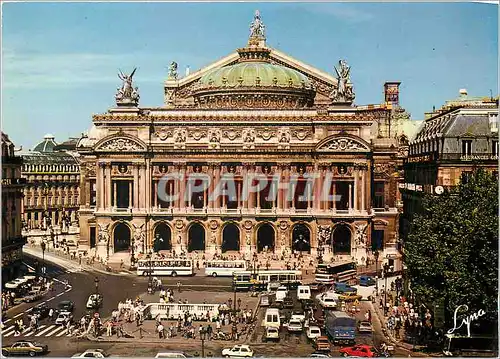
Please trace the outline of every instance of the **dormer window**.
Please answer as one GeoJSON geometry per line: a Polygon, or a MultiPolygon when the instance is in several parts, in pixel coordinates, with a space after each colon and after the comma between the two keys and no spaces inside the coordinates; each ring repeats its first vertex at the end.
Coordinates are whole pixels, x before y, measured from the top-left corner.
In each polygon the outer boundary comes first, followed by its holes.
{"type": "Polygon", "coordinates": [[[472,140],[462,140],[462,156],[470,156],[472,153],[472,140]]]}
{"type": "Polygon", "coordinates": [[[498,113],[489,113],[489,123],[491,132],[498,132],[498,113]]]}

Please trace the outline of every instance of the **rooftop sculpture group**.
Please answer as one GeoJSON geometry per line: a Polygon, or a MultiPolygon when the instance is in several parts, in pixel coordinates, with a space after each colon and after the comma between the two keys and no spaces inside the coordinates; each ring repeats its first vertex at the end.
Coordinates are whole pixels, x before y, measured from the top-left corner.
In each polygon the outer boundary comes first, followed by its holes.
{"type": "Polygon", "coordinates": [[[137,68],[135,68],[130,75],[126,75],[120,70],[118,77],[123,81],[122,86],[118,88],[115,97],[117,105],[128,105],[137,106],[140,96],[139,97],[138,87],[133,88],[133,77],[135,73],[137,68]]]}
{"type": "Polygon", "coordinates": [[[337,74],[338,86],[331,92],[330,97],[333,102],[342,103],[350,103],[354,100],[355,96],[350,79],[350,68],[345,60],[339,60],[338,67],[334,67],[337,74]]]}

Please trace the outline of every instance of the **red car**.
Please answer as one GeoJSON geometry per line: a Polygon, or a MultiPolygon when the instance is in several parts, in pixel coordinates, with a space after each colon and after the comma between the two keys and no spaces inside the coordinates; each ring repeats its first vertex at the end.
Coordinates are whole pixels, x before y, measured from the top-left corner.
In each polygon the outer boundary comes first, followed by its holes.
{"type": "Polygon", "coordinates": [[[350,347],[341,348],[340,351],[340,355],[344,357],[352,356],[355,357],[361,357],[372,358],[377,356],[376,350],[373,346],[360,344],[350,347]]]}

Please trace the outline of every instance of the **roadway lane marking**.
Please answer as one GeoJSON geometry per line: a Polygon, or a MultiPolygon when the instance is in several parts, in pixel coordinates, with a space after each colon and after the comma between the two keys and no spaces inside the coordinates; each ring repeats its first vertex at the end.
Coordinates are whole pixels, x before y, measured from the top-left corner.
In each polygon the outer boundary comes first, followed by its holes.
{"type": "Polygon", "coordinates": [[[48,299],[45,301],[47,302],[51,301],[56,298],[54,297],[52,297],[48,299]]]}
{"type": "Polygon", "coordinates": [[[50,330],[56,326],[54,325],[52,325],[42,331],[35,335],[35,337],[41,336],[42,335],[50,330]]]}
{"type": "Polygon", "coordinates": [[[17,314],[17,315],[13,317],[14,319],[19,317],[23,315],[25,313],[21,313],[17,314]]]}
{"type": "Polygon", "coordinates": [[[8,323],[8,322],[12,320],[10,319],[8,319],[4,321],[4,324],[8,323]]]}
{"type": "Polygon", "coordinates": [[[2,333],[5,332],[9,331],[13,329],[14,329],[15,325],[13,325],[7,328],[1,330],[3,331],[1,331],[2,333]]]}
{"type": "Polygon", "coordinates": [[[60,329],[64,329],[65,328],[61,326],[57,326],[54,330],[44,336],[48,337],[59,331],[60,329]]]}
{"type": "Polygon", "coordinates": [[[58,297],[64,294],[65,293],[60,293],[55,296],[58,297]]]}
{"type": "Polygon", "coordinates": [[[28,326],[27,328],[23,330],[21,334],[23,334],[31,330],[30,326],[29,328],[28,326]]]}
{"type": "MultiPolygon", "coordinates": [[[[63,326],[64,330],[57,334],[56,337],[59,337],[65,334],[69,334],[66,332],[68,332],[65,327],[64,328],[63,326]]],[[[70,327],[70,331],[71,333],[71,329],[73,326],[70,327]]]]}
{"type": "Polygon", "coordinates": [[[1,335],[4,337],[8,337],[12,335],[13,333],[14,335],[15,330],[12,330],[11,332],[1,335]]]}
{"type": "Polygon", "coordinates": [[[43,325],[39,326],[36,330],[32,331],[31,332],[31,328],[30,327],[30,332],[23,335],[26,336],[30,336],[36,332],[36,331],[45,327],[46,327],[46,325],[43,325]]]}

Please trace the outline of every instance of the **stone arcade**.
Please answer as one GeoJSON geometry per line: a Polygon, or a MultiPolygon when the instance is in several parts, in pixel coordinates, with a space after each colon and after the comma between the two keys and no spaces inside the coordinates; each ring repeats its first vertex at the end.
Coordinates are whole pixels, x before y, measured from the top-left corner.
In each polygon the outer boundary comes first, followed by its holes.
{"type": "Polygon", "coordinates": [[[265,30],[260,14],[256,13],[247,46],[200,70],[182,77],[177,74],[177,64],[173,61],[164,88],[164,105],[156,108],[139,107],[139,89],[133,86],[131,75],[120,74],[123,84],[116,96],[117,105],[106,113],[93,116],[93,126],[79,142],[77,149],[81,156],[81,174],[80,245],[97,251],[104,256],[132,248],[134,252],[148,252],[154,249],[216,252],[273,250],[280,254],[284,248],[307,251],[327,257],[334,255],[353,257],[361,264],[373,255],[372,250],[379,249],[381,258],[391,258],[397,270],[400,265],[397,248],[398,194],[399,168],[407,150],[405,136],[399,131],[398,122],[408,120],[408,115],[399,106],[399,82],[386,83],[384,105],[353,106],[354,94],[350,68],[345,61],[340,61],[335,69],[337,78],[322,72],[266,45],[265,30]],[[242,194],[246,179],[256,173],[269,178],[276,176],[285,183],[293,177],[297,180],[291,189],[279,188],[274,199],[268,197],[272,184],[267,185],[258,193],[242,194]],[[209,198],[215,187],[228,172],[234,177],[237,196],[209,198]],[[158,196],[164,174],[183,173],[187,177],[167,181],[164,190],[168,194],[181,194],[176,200],[165,201],[158,196]],[[201,192],[192,191],[197,181],[186,181],[192,173],[203,174],[211,179],[209,188],[201,192]],[[315,179],[313,193],[300,200],[306,186],[307,174],[319,173],[321,177],[315,179]],[[319,193],[329,175],[334,180],[327,190],[336,200],[329,200],[319,193]]]}

